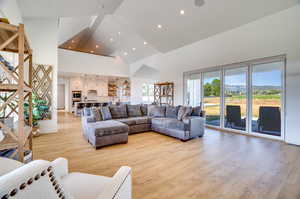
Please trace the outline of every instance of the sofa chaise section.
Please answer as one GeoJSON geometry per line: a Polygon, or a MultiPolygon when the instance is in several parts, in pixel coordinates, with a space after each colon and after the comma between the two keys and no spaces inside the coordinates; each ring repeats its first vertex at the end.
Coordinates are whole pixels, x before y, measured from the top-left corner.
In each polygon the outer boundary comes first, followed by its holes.
{"type": "Polygon", "coordinates": [[[127,125],[115,120],[108,120],[106,121],[90,122],[86,121],[86,126],[82,128],[84,128],[84,136],[88,141],[91,144],[96,148],[97,148],[110,145],[122,143],[127,143],[128,141],[128,136],[129,128],[127,125]]]}

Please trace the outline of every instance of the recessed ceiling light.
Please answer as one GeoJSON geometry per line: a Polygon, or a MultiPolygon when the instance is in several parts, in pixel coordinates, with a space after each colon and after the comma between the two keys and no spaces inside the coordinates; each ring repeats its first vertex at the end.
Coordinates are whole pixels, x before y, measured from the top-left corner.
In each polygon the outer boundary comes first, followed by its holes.
{"type": "Polygon", "coordinates": [[[110,41],[113,42],[114,41],[113,38],[110,38],[110,41]]]}
{"type": "Polygon", "coordinates": [[[99,45],[96,45],[96,48],[99,48],[99,45]]]}
{"type": "Polygon", "coordinates": [[[160,24],[156,26],[160,29],[162,28],[162,25],[161,26],[160,24]]]}
{"type": "Polygon", "coordinates": [[[147,45],[148,44],[145,40],[144,43],[144,45],[147,45]]]}
{"type": "Polygon", "coordinates": [[[121,32],[118,32],[119,35],[121,35],[121,32]]]}
{"type": "Polygon", "coordinates": [[[129,54],[126,52],[124,52],[124,55],[127,56],[129,54]]]}
{"type": "Polygon", "coordinates": [[[132,48],[133,51],[137,50],[135,49],[137,48],[132,48]]]}
{"type": "Polygon", "coordinates": [[[185,14],[185,11],[184,10],[180,10],[180,14],[183,15],[185,14]]]}

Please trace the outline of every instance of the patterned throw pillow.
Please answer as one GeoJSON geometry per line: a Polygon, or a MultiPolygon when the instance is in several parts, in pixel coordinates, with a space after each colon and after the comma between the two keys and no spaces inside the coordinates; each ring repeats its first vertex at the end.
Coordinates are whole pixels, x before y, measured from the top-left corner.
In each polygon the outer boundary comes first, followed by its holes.
{"type": "Polygon", "coordinates": [[[183,119],[187,117],[191,116],[193,109],[192,107],[188,106],[187,108],[186,106],[185,112],[182,118],[183,119]]]}
{"type": "Polygon", "coordinates": [[[166,107],[154,105],[150,105],[149,107],[148,105],[148,116],[153,117],[165,117],[166,107]]]}
{"type": "Polygon", "coordinates": [[[177,118],[178,120],[182,120],[184,114],[186,109],[185,108],[184,106],[180,106],[178,112],[177,118]]]}
{"type": "Polygon", "coordinates": [[[179,120],[183,120],[185,118],[189,116],[191,116],[192,112],[192,107],[180,106],[178,113],[177,119],[179,120]]]}
{"type": "Polygon", "coordinates": [[[117,119],[124,118],[128,117],[127,112],[127,110],[126,105],[122,105],[116,106],[118,105],[113,105],[109,107],[110,112],[112,117],[112,119],[117,119]]]}
{"type": "Polygon", "coordinates": [[[93,107],[91,110],[91,115],[94,119],[96,121],[101,121],[102,119],[101,113],[99,108],[97,108],[93,107]]]}
{"type": "Polygon", "coordinates": [[[179,107],[180,106],[172,107],[174,106],[169,106],[167,107],[166,108],[166,117],[169,118],[177,118],[179,107]]]}
{"type": "Polygon", "coordinates": [[[105,120],[111,120],[112,118],[112,117],[109,107],[105,106],[106,107],[101,107],[100,111],[102,116],[102,119],[105,120]]]}
{"type": "Polygon", "coordinates": [[[131,117],[141,117],[142,115],[141,106],[139,105],[127,105],[128,116],[131,117]]]}

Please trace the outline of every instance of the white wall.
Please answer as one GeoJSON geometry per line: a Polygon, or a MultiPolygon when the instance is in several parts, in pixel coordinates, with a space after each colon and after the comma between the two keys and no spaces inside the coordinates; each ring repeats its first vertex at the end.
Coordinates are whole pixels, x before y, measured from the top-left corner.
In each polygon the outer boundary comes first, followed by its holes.
{"type": "MultiPolygon", "coordinates": [[[[286,131],[286,142],[300,145],[300,136],[299,129],[300,119],[299,115],[300,111],[300,93],[298,88],[300,84],[300,44],[299,40],[300,30],[300,5],[291,8],[248,24],[240,27],[181,48],[164,54],[158,54],[139,61],[135,63],[131,64],[130,71],[132,75],[140,67],[145,64],[155,68],[160,71],[159,79],[162,81],[173,81],[175,84],[175,104],[183,104],[183,72],[193,70],[244,61],[283,54],[287,54],[287,76],[286,80],[287,90],[286,102],[287,106],[286,113],[286,120],[287,124],[286,131]]],[[[141,85],[133,84],[133,89],[139,89],[141,85]]]]}
{"type": "Polygon", "coordinates": [[[114,58],[95,55],[67,50],[59,49],[58,54],[58,61],[59,69],[58,67],[59,72],[78,73],[98,75],[120,76],[129,77],[129,66],[119,57],[114,58]]]}
{"type": "Polygon", "coordinates": [[[10,23],[13,24],[18,25],[18,24],[23,22],[21,13],[18,5],[16,0],[0,0],[0,16],[2,16],[8,18],[10,23]]]}
{"type": "Polygon", "coordinates": [[[52,102],[52,120],[39,121],[41,133],[57,132],[57,66],[58,66],[57,62],[57,58],[58,52],[57,53],[58,29],[58,19],[44,19],[24,18],[25,29],[27,34],[30,42],[31,47],[33,50],[33,63],[52,65],[53,67],[53,76],[52,91],[53,95],[52,102]]]}

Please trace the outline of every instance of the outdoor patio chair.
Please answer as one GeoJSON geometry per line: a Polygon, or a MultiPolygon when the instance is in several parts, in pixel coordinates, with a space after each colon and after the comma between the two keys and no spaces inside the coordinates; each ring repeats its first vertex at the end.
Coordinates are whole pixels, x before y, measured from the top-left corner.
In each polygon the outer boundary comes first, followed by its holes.
{"type": "Polygon", "coordinates": [[[241,130],[245,128],[245,119],[242,119],[241,114],[241,108],[240,106],[228,105],[226,107],[226,127],[234,128],[237,129],[241,129],[241,130]]]}
{"type": "Polygon", "coordinates": [[[280,108],[278,107],[267,107],[261,106],[259,109],[259,117],[257,123],[258,121],[258,131],[261,132],[266,132],[270,134],[271,132],[271,135],[273,131],[277,136],[279,131],[280,134],[281,130],[281,117],[280,108]]]}

